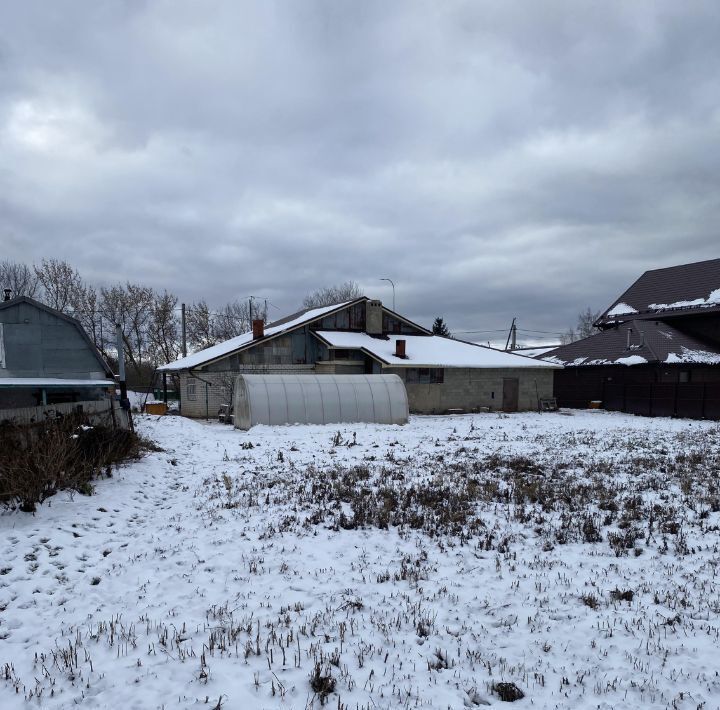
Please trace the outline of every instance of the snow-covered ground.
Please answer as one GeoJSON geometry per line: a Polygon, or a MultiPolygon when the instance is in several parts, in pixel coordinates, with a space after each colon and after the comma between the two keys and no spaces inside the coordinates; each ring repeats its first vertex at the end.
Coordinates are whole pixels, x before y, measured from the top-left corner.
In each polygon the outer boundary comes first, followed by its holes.
{"type": "Polygon", "coordinates": [[[231,708],[384,708],[504,706],[495,684],[514,683],[525,695],[513,707],[562,708],[716,708],[720,706],[720,489],[720,435],[714,423],[634,417],[598,412],[412,418],[405,428],[370,425],[263,427],[242,433],[226,426],[171,417],[135,417],[140,430],[164,448],[98,482],[93,497],[59,493],[34,514],[0,513],[0,707],[172,708],[201,706],[231,708]]]}

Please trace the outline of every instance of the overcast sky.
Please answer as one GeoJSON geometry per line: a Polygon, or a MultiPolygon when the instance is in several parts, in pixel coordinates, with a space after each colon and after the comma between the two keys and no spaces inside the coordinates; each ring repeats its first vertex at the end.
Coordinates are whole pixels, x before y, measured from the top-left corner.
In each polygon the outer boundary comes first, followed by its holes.
{"type": "Polygon", "coordinates": [[[308,289],[351,279],[390,306],[392,289],[380,277],[394,279],[398,310],[426,325],[442,314],[453,331],[505,329],[516,315],[522,329],[565,330],[586,306],[603,309],[646,269],[720,256],[720,3],[713,1],[430,2],[307,0],[207,1],[0,0],[0,258],[30,262],[53,256],[71,261],[88,281],[100,284],[131,280],[169,289],[187,303],[202,297],[215,304],[252,294],[278,305],[271,318],[296,309],[308,289]]]}

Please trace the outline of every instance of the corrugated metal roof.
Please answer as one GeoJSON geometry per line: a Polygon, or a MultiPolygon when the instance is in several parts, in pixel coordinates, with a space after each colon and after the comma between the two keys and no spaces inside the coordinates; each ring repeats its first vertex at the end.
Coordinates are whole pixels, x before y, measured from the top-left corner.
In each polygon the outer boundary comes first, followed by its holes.
{"type": "Polygon", "coordinates": [[[631,318],[652,318],[655,314],[660,315],[694,312],[720,311],[720,258],[647,271],[630,286],[598,319],[598,325],[631,318]]]}
{"type": "Polygon", "coordinates": [[[645,320],[632,320],[575,342],[557,348],[542,355],[540,359],[568,366],[582,366],[623,364],[628,365],[654,363],[720,364],[720,351],[662,322],[645,320]],[[627,347],[629,330],[631,348],[627,347]]]}
{"type": "Polygon", "coordinates": [[[43,311],[47,312],[60,319],[73,324],[77,329],[86,343],[90,351],[100,365],[105,374],[112,377],[114,375],[108,363],[90,338],[79,320],[32,298],[28,296],[23,295],[12,298],[7,301],[0,301],[0,311],[12,308],[22,303],[24,303],[43,311]]]}

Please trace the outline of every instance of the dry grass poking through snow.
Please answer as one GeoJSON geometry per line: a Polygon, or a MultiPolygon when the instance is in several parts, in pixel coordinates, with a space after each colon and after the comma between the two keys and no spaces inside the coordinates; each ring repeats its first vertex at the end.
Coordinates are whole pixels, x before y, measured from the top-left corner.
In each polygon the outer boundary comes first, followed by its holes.
{"type": "MultiPolygon", "coordinates": [[[[453,708],[515,703],[514,707],[608,708],[613,707],[714,708],[720,704],[720,680],[715,663],[720,646],[720,480],[720,431],[711,424],[585,413],[574,416],[536,415],[414,418],[406,428],[365,426],[332,430],[320,427],[261,428],[247,433],[175,419],[143,419],[144,430],[167,450],[129,467],[122,480],[103,483],[97,493],[114,501],[113,535],[85,542],[73,552],[99,558],[88,579],[64,569],[65,582],[13,595],[14,563],[0,580],[0,635],[5,639],[4,674],[8,701],[63,708],[72,702],[91,707],[214,707],[453,708]],[[18,611],[24,622],[9,628],[6,614],[18,611]]],[[[37,532],[49,538],[77,511],[77,499],[52,512],[40,510],[37,532]]]]}

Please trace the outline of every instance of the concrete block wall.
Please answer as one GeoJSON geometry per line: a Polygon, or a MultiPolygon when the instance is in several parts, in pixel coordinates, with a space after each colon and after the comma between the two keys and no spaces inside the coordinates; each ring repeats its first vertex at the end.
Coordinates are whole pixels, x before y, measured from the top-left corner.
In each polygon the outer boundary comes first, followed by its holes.
{"type": "MultiPolygon", "coordinates": [[[[494,411],[502,410],[503,378],[517,378],[519,382],[518,410],[537,410],[538,398],[548,398],[553,396],[553,384],[554,370],[543,368],[494,369],[444,368],[444,383],[438,384],[406,383],[410,412],[425,414],[440,414],[452,409],[470,411],[488,408],[494,411]]],[[[229,403],[229,386],[238,374],[282,374],[313,373],[316,369],[314,365],[272,365],[259,367],[242,367],[238,370],[215,372],[200,371],[198,375],[209,382],[206,407],[206,384],[195,377],[195,400],[189,400],[187,394],[188,372],[180,373],[181,392],[181,411],[184,416],[200,418],[216,418],[220,405],[229,403]]],[[[397,374],[405,381],[404,368],[383,368],[382,374],[397,374]]],[[[326,367],[323,371],[327,374],[336,368],[326,367]]]]}
{"type": "Polygon", "coordinates": [[[313,365],[269,365],[256,367],[248,366],[232,370],[210,372],[206,371],[198,371],[196,377],[186,371],[180,372],[180,400],[181,414],[188,417],[216,419],[221,405],[231,403],[232,387],[236,377],[241,374],[285,374],[312,373],[315,369],[313,365]],[[188,383],[194,376],[195,394],[194,399],[190,399],[188,393],[188,383]]]}
{"type": "MultiPolygon", "coordinates": [[[[514,368],[498,369],[444,368],[444,382],[440,384],[430,384],[406,383],[410,410],[414,413],[429,414],[440,414],[452,409],[460,409],[470,411],[486,408],[497,411],[502,410],[503,400],[503,378],[517,378],[519,382],[518,410],[537,410],[539,398],[553,397],[553,382],[554,370],[545,368],[539,369],[514,368]]],[[[382,373],[397,374],[405,381],[404,368],[384,368],[382,373]]]]}
{"type": "Polygon", "coordinates": [[[363,361],[353,360],[328,360],[317,362],[315,368],[316,374],[365,374],[365,365],[363,361]]]}

